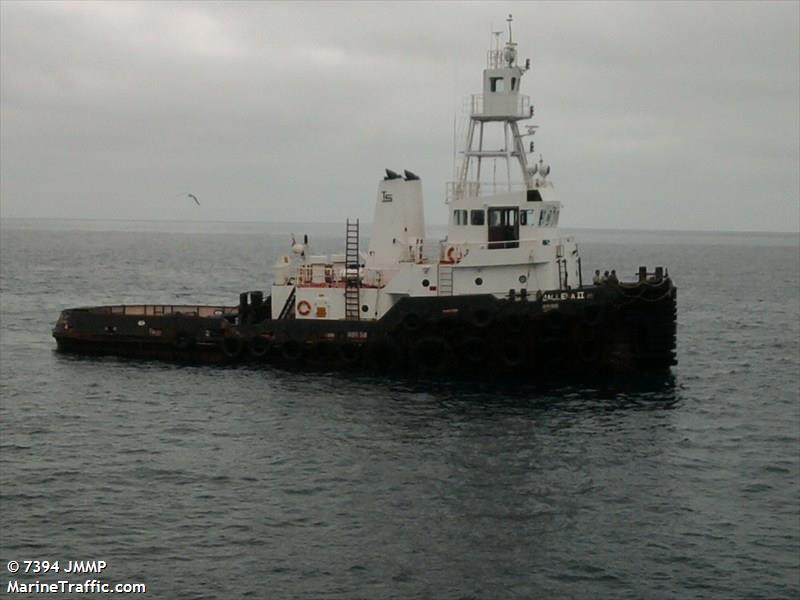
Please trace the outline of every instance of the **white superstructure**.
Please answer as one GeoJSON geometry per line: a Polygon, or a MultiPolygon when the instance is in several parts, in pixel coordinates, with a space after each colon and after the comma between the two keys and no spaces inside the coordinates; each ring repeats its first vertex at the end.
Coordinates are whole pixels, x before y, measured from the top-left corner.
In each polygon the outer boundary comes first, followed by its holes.
{"type": "Polygon", "coordinates": [[[530,163],[528,155],[534,151],[531,139],[537,128],[529,124],[521,134],[519,123],[534,116],[529,97],[520,93],[522,79],[531,63],[520,66],[508,16],[508,40],[502,48],[497,33],[495,47],[489,50],[483,76],[483,93],[468,98],[469,116],[461,162],[456,180],[447,184],[445,201],[449,211],[448,233],[433,256],[426,255],[422,188],[420,178],[406,170],[403,176],[388,170],[377,191],[371,242],[366,253],[357,252],[357,228],[348,222],[347,250],[339,256],[310,256],[304,244],[294,244],[294,258],[283,257],[276,263],[272,295],[272,318],[379,320],[400,298],[484,294],[506,297],[512,294],[535,296],[540,291],[575,289],[580,284],[580,261],[573,237],[563,237],[558,228],[560,208],[549,175],[550,169],[541,158],[530,163]]]}

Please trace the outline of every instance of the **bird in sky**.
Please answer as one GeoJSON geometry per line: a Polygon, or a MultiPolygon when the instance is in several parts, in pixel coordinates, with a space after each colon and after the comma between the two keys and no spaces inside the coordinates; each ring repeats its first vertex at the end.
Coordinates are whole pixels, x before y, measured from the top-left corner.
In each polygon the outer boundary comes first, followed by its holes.
{"type": "Polygon", "coordinates": [[[200,206],[199,200],[197,198],[194,194],[190,193],[187,193],[188,197],[192,198],[197,205],[200,206]]]}

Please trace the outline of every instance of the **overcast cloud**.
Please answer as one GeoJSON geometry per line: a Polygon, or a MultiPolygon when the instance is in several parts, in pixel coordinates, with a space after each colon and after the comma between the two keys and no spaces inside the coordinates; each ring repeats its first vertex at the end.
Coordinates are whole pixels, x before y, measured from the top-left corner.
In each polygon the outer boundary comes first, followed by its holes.
{"type": "Polygon", "coordinates": [[[522,82],[536,107],[536,149],[545,155],[564,206],[561,223],[566,227],[795,231],[800,228],[800,2],[711,3],[353,3],[82,3],[0,3],[0,215],[23,217],[339,222],[352,215],[370,221],[376,185],[384,167],[413,170],[423,178],[428,222],[445,223],[444,186],[452,176],[453,115],[467,93],[479,93],[490,28],[500,29],[511,10],[521,58],[532,57],[533,67],[522,82]],[[200,198],[200,207],[181,194],[188,191],[200,198]]]}

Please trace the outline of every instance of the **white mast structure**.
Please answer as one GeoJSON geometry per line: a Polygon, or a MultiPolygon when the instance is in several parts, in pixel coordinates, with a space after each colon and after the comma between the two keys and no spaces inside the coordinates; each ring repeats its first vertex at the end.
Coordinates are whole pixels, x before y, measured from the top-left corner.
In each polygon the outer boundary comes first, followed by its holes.
{"type": "Polygon", "coordinates": [[[518,122],[532,118],[534,112],[529,96],[521,93],[522,76],[531,68],[529,58],[522,67],[517,62],[517,44],[513,40],[512,17],[508,15],[508,41],[501,47],[500,32],[494,32],[494,45],[489,49],[482,80],[483,93],[467,97],[469,121],[457,179],[447,185],[446,202],[450,209],[447,243],[453,248],[458,259],[454,269],[454,281],[464,280],[468,267],[479,268],[489,276],[480,276],[484,284],[497,294],[522,287],[527,293],[577,287],[580,281],[580,269],[577,248],[572,237],[562,237],[557,228],[561,204],[557,201],[552,183],[548,179],[550,168],[539,155],[539,162],[529,163],[528,154],[533,152],[533,141],[526,146],[524,138],[535,135],[538,126],[528,125],[522,134],[518,122]],[[498,161],[505,181],[496,181],[498,161]],[[517,273],[523,264],[527,273],[517,273]]]}

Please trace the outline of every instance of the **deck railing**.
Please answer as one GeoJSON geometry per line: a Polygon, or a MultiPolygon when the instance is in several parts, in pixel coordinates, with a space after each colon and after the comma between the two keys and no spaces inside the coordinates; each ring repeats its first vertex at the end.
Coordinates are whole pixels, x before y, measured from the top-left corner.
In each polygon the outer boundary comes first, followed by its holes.
{"type": "Polygon", "coordinates": [[[472,198],[480,196],[489,196],[500,193],[511,191],[523,191],[527,189],[527,185],[523,182],[513,182],[509,185],[507,182],[498,183],[471,181],[464,182],[456,181],[452,181],[446,183],[446,203],[448,204],[455,200],[462,200],[466,198],[472,198]]]}
{"type": "MultiPolygon", "coordinates": [[[[501,115],[487,113],[485,109],[484,94],[472,94],[465,98],[464,111],[474,118],[489,117],[497,117],[501,115]]],[[[530,96],[523,94],[518,94],[516,103],[513,107],[503,106],[512,110],[507,111],[503,110],[502,116],[506,116],[510,118],[515,118],[525,119],[533,116],[531,109],[530,96]]]]}
{"type": "Polygon", "coordinates": [[[189,305],[115,305],[109,306],[94,307],[88,310],[95,313],[131,316],[164,316],[177,315],[203,317],[220,316],[238,311],[238,307],[189,305]]]}

